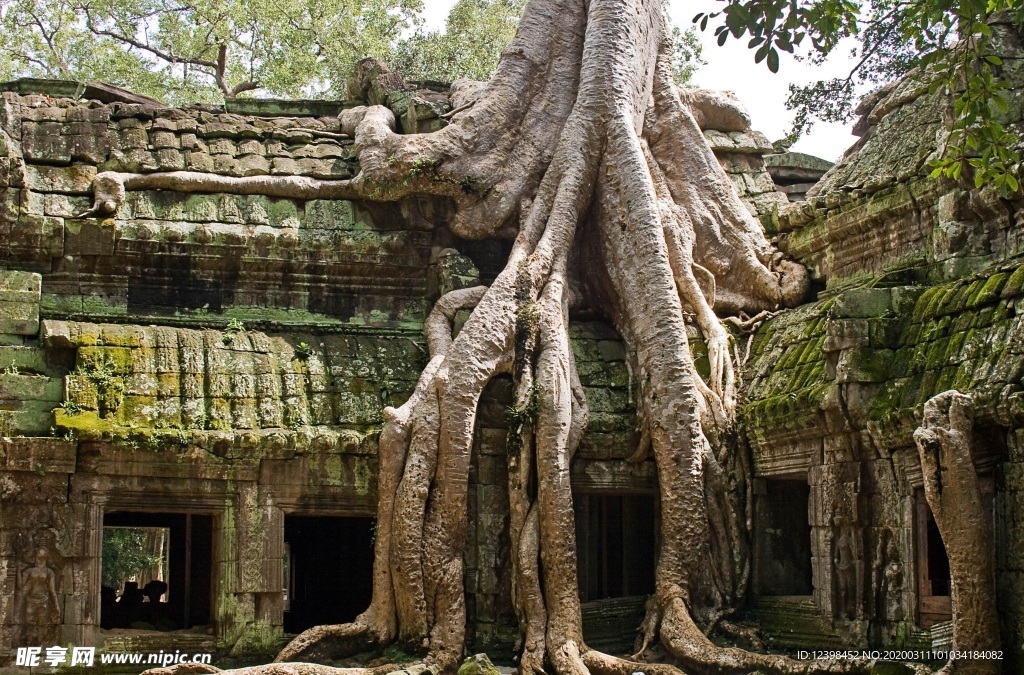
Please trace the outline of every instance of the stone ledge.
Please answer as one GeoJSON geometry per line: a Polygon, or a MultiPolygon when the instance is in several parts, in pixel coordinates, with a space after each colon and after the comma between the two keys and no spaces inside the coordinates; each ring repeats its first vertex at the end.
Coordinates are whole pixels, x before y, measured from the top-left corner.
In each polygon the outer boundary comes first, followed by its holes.
{"type": "Polygon", "coordinates": [[[74,473],[76,468],[76,458],[77,444],[59,439],[40,437],[6,437],[0,440],[0,469],[8,471],[43,473],[74,473]]]}

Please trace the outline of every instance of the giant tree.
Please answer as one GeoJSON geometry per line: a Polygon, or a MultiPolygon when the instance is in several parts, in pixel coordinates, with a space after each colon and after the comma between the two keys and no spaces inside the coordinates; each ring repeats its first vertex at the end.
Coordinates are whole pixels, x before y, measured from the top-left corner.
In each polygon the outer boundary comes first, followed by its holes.
{"type": "MultiPolygon", "coordinates": [[[[448,126],[431,134],[396,135],[391,110],[375,104],[344,112],[341,127],[354,135],[361,173],[346,182],[275,176],[235,178],[190,172],[139,174],[102,173],[95,179],[95,214],[112,214],[128,190],[159,188],[265,194],[284,197],[395,200],[414,193],[449,197],[457,209],[448,227],[463,239],[512,239],[509,260],[491,285],[443,295],[425,323],[431,357],[407,403],[387,410],[379,445],[380,473],[372,603],[352,624],[316,627],[298,637],[278,657],[285,662],[396,641],[423,655],[423,664],[435,672],[452,670],[463,654],[466,616],[462,557],[467,533],[467,487],[477,403],[487,382],[502,373],[513,376],[516,419],[508,439],[512,592],[520,629],[519,668],[523,674],[679,672],[665,665],[639,665],[588,649],[582,636],[569,466],[589,416],[567,336],[570,312],[586,306],[612,320],[628,346],[636,380],[641,442],[633,458],[653,457],[657,467],[661,514],[655,590],[647,605],[641,640],[660,643],[690,672],[838,672],[856,667],[848,662],[802,662],[715,645],[704,633],[738,602],[745,583],[741,514],[727,474],[735,456],[727,439],[736,391],[728,334],[719,315],[795,305],[806,294],[806,272],[770,247],[759,224],[741,203],[701,132],[702,120],[715,119],[716,128],[741,128],[747,122],[737,110],[674,86],[669,38],[659,0],[531,0],[493,78],[482,87],[457,83],[452,95],[455,112],[448,126]],[[708,347],[711,367],[707,382],[697,374],[687,341],[686,320],[692,316],[708,347]],[[469,307],[471,316],[453,339],[452,318],[469,307]]],[[[370,103],[397,78],[376,65],[368,70],[370,103]]],[[[333,672],[324,666],[275,664],[248,669],[247,673],[333,672]]]]}

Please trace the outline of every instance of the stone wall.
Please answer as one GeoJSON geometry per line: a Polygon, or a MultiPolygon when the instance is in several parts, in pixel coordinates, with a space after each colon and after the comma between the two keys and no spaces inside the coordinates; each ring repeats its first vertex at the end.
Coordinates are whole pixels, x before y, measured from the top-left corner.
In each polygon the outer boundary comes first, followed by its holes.
{"type": "MultiPolygon", "coordinates": [[[[750,357],[745,366],[746,400],[740,411],[741,429],[752,450],[755,476],[760,480],[804,480],[810,489],[806,512],[811,528],[812,591],[807,597],[752,597],[750,615],[763,621],[766,636],[780,647],[815,649],[827,645],[949,646],[950,626],[942,621],[941,601],[950,602],[926,585],[933,546],[927,538],[928,514],[913,434],[928,398],[951,388],[971,394],[976,408],[973,457],[985,498],[991,501],[1000,614],[1007,672],[1017,672],[1024,663],[1024,640],[1018,608],[1024,601],[1017,522],[1021,481],[1018,458],[1024,384],[1024,320],[1017,314],[1024,283],[1021,200],[926,176],[948,132],[947,100],[909,78],[869,98],[859,109],[861,139],[808,195],[808,201],[781,210],[778,220],[781,247],[809,267],[818,296],[813,302],[768,320],[749,338],[750,357]]],[[[1019,56],[1019,43],[1013,28],[996,24],[992,43],[999,53],[1019,56]]],[[[1011,87],[1009,122],[1022,120],[1024,89],[1011,87]]],[[[755,512],[755,530],[770,521],[755,512]]]]}
{"type": "MultiPolygon", "coordinates": [[[[371,516],[376,512],[376,436],[383,406],[404,401],[424,362],[422,338],[416,333],[380,329],[326,333],[268,333],[44,320],[40,336],[20,345],[0,347],[1,366],[20,370],[7,376],[19,406],[34,406],[18,377],[44,381],[56,394],[41,402],[34,428],[22,423],[3,444],[3,508],[0,521],[6,568],[3,651],[24,642],[26,626],[15,605],[20,593],[16,576],[39,546],[50,552],[49,566],[58,574],[59,622],[53,625],[53,643],[106,644],[99,630],[99,549],[105,511],[193,512],[214,514],[216,593],[212,599],[216,644],[237,654],[274,651],[281,641],[281,522],[285,514],[371,516]],[[26,370],[32,364],[47,365],[46,373],[26,370]]],[[[509,401],[508,383],[500,379],[491,386],[480,409],[470,506],[472,529],[466,558],[472,644],[508,651],[514,639],[514,618],[509,604],[507,547],[501,545],[506,520],[505,409],[509,401]]],[[[637,442],[623,350],[614,332],[600,324],[583,324],[572,329],[582,380],[590,396],[594,422],[580,448],[576,482],[590,490],[654,489],[654,471],[649,464],[624,468],[621,461],[637,442]]],[[[112,650],[124,645],[110,637],[112,650]]]]}

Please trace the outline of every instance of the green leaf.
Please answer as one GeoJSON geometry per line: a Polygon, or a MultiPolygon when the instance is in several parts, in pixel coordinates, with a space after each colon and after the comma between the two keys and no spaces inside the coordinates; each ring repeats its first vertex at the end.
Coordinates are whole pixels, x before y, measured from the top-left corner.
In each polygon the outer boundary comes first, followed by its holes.
{"type": "Polygon", "coordinates": [[[772,48],[769,52],[767,56],[767,65],[769,69],[772,73],[777,73],[780,65],[779,60],[779,55],[776,49],[772,48]]]}

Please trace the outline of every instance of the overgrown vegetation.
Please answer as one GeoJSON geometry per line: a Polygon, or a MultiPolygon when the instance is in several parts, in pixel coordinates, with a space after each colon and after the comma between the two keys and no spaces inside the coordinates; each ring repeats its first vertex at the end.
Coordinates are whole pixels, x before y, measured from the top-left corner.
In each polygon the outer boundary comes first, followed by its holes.
{"type": "Polygon", "coordinates": [[[123,588],[125,581],[165,563],[162,556],[151,552],[152,545],[150,539],[153,534],[153,528],[105,527],[103,531],[102,560],[102,585],[117,589],[123,588]]]}
{"type": "Polygon", "coordinates": [[[222,344],[227,345],[233,344],[236,334],[245,330],[243,322],[236,318],[232,318],[225,327],[222,337],[222,344]]]}
{"type": "Polygon", "coordinates": [[[312,355],[313,349],[308,343],[303,341],[294,347],[296,358],[303,360],[308,359],[312,355]]]}

